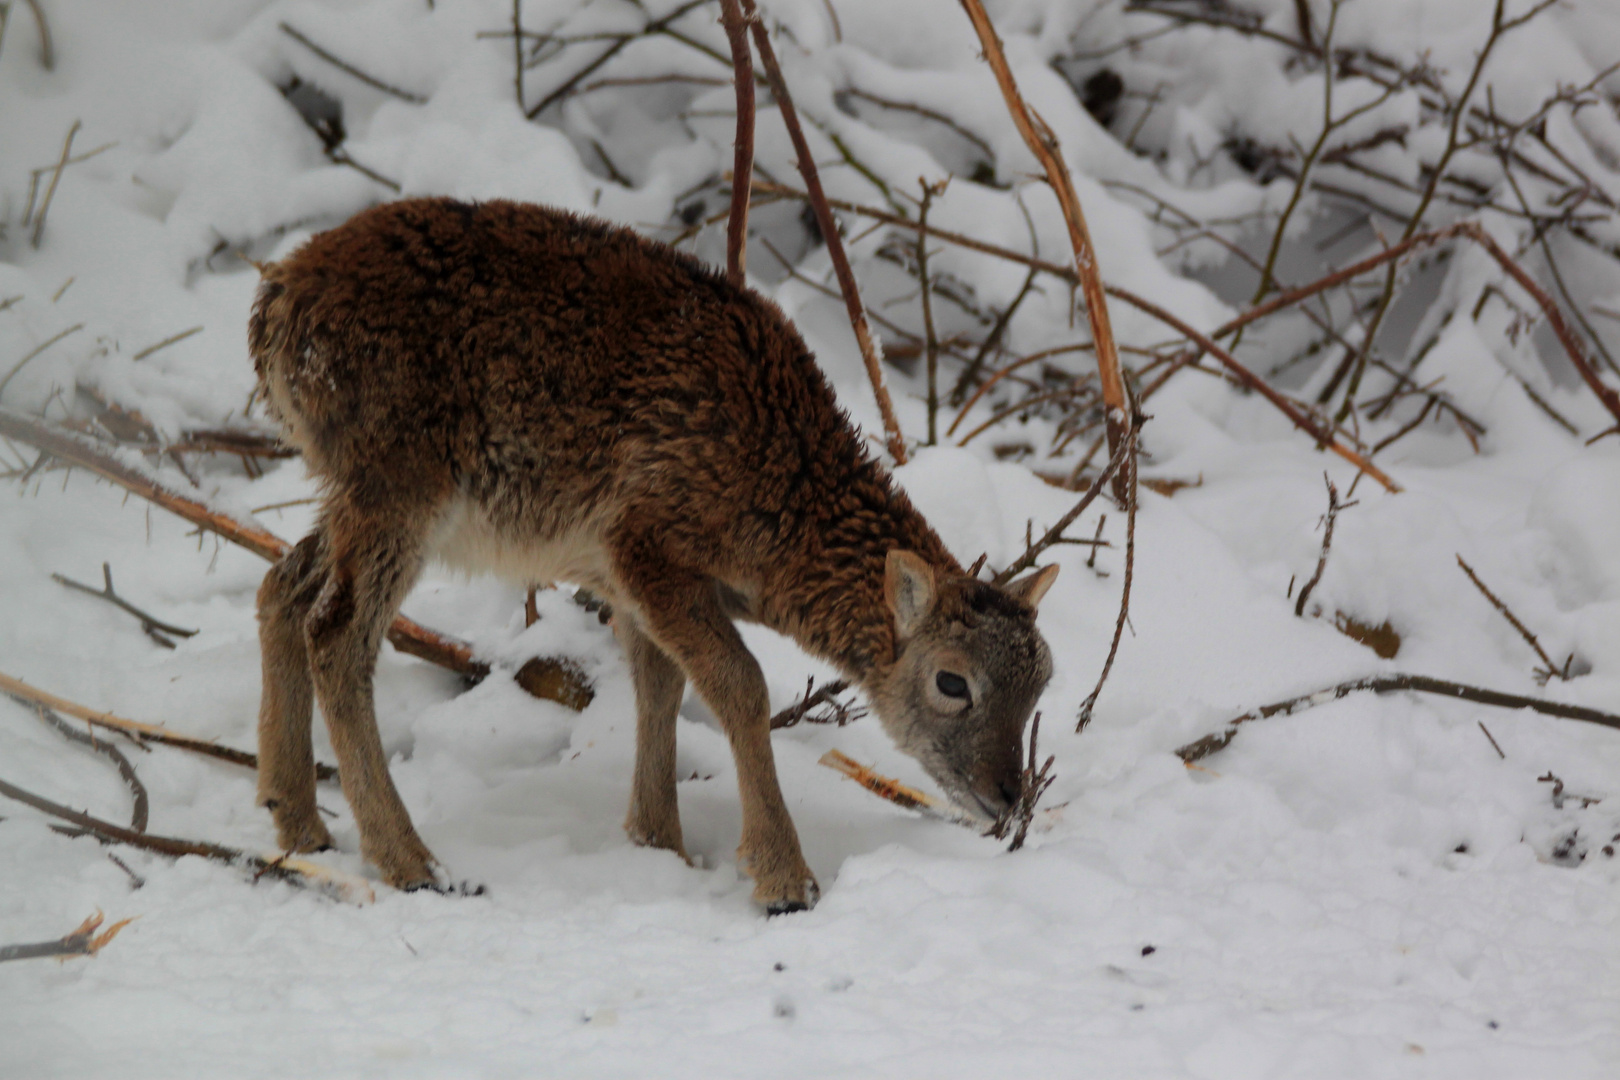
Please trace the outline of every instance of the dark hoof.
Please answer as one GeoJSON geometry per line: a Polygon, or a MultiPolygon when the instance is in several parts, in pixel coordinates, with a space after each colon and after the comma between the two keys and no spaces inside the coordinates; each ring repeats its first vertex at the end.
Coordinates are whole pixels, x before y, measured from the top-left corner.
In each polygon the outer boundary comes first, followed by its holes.
{"type": "Polygon", "coordinates": [[[784,900],[770,903],[766,905],[766,913],[769,918],[780,915],[806,911],[810,909],[810,905],[801,901],[784,900]]]}
{"type": "Polygon", "coordinates": [[[404,892],[430,891],[443,896],[466,897],[486,896],[487,890],[483,884],[465,881],[455,882],[425,881],[406,886],[404,892]]]}

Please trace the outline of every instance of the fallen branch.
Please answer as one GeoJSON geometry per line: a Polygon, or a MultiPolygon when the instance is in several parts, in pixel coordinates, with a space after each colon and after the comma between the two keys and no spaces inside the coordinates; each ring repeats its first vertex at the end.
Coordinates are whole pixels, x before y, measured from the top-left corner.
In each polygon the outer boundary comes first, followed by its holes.
{"type": "Polygon", "coordinates": [[[46,957],[94,956],[117,936],[119,932],[136,917],[126,918],[113,924],[100,934],[96,933],[105,918],[99,910],[73,931],[61,938],[49,942],[0,946],[0,962],[46,957]]]}
{"type": "Polygon", "coordinates": [[[983,823],[966,815],[925,793],[882,775],[833,749],[826,752],[819,760],[819,764],[831,768],[864,787],[873,793],[906,809],[916,811],[927,817],[977,829],[982,828],[983,823]]]}
{"type": "Polygon", "coordinates": [[[162,646],[172,649],[176,646],[165,635],[187,638],[197,635],[197,630],[178,627],[159,620],[126,601],[115,592],[110,571],[110,563],[103,562],[104,587],[99,590],[56,573],[50,574],[53,580],[64,586],[108,602],[137,618],[141,622],[143,630],[162,646]]]}
{"type": "MultiPolygon", "coordinates": [[[[0,435],[26,443],[68,463],[86,469],[195,524],[274,562],[291,547],[273,533],[169,489],[143,470],[111,456],[91,438],[0,406],[0,435]]],[[[386,634],[396,650],[447,668],[476,683],[491,672],[490,664],[475,658],[469,645],[421,626],[403,615],[398,615],[386,634]]],[[[570,686],[569,700],[577,700],[589,686],[570,686]]],[[[568,704],[562,697],[550,698],[568,704]]]]}
{"type": "MultiPolygon", "coordinates": [[[[904,442],[882,371],[876,344],[873,339],[864,306],[844,249],[837,225],[820,182],[818,171],[801,126],[767,31],[758,16],[753,0],[742,0],[766,79],[795,149],[798,167],[806,185],[808,200],[815,213],[874,392],[885,429],[887,445],[891,456],[897,465],[905,464],[908,458],[904,442]]],[[[747,183],[734,177],[733,184],[747,183]]]]}
{"type": "MultiPolygon", "coordinates": [[[[1009,111],[1022,138],[1041,163],[1068,226],[1078,280],[1082,292],[1096,350],[1100,386],[1106,410],[1105,419],[1109,450],[1118,451],[1130,430],[1132,420],[1094,248],[1077,194],[1051,127],[1022,100],[999,39],[980,0],[960,0],[975,29],[1009,111]]],[[[1117,500],[1127,501],[1126,478],[1117,477],[1114,487],[1117,500]]]]}
{"type": "MultiPolygon", "coordinates": [[[[106,712],[97,712],[72,701],[49,693],[8,675],[0,672],[0,691],[23,703],[39,706],[75,717],[93,725],[122,732],[143,743],[150,741],[186,750],[256,770],[259,764],[254,754],[183,735],[164,726],[131,720],[106,712]]],[[[336,767],[324,763],[316,763],[317,780],[337,780],[336,767]]]]}
{"type": "Polygon", "coordinates": [[[1530,709],[1541,714],[1591,723],[1620,730],[1620,716],[1574,705],[1500,692],[1420,675],[1395,674],[1353,680],[1312,693],[1258,708],[1228,721],[1223,730],[1200,738],[1174,751],[1184,762],[1190,764],[1224,749],[1235,737],[1241,725],[1257,720],[1290,715],[1318,705],[1338,700],[1353,692],[1366,691],[1381,693],[1408,691],[1431,693],[1485,705],[1513,709],[1530,709]]]}
{"type": "Polygon", "coordinates": [[[269,876],[297,885],[322,889],[337,894],[338,898],[358,903],[368,903],[375,899],[370,885],[362,879],[299,859],[280,856],[266,858],[214,843],[151,835],[124,828],[43,798],[0,779],[0,794],[30,806],[46,814],[74,824],[104,843],[120,843],[172,857],[195,855],[254,872],[254,878],[269,876]]]}

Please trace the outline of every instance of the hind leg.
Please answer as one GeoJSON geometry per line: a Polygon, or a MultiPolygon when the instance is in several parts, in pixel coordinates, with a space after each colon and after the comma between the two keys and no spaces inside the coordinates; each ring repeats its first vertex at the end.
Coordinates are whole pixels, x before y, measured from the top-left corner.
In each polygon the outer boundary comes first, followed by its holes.
{"type": "Polygon", "coordinates": [[[331,847],[333,841],[317,810],[312,742],[312,685],[303,625],[322,582],[317,567],[322,540],[317,531],[292,548],[266,575],[257,595],[263,680],[258,729],[259,757],[258,802],[270,809],[277,828],[278,844],[285,851],[309,852],[331,847]]]}
{"type": "Polygon", "coordinates": [[[677,799],[675,765],[677,716],[686,680],[681,670],[639,626],[630,612],[619,612],[614,625],[630,666],[635,689],[637,718],[636,753],[631,802],[624,828],[631,840],[640,845],[668,849],[689,860],[684,848],[677,799]]]}
{"type": "Polygon", "coordinates": [[[388,883],[401,889],[442,886],[432,853],[420,839],[390,777],[374,711],[373,675],[382,637],[420,571],[425,515],[420,506],[395,505],[384,515],[334,497],[328,501],[323,527],[327,540],[321,561],[323,581],[304,623],[313,682],[338,760],[342,788],[356,818],[363,855],[378,868],[388,883]]]}

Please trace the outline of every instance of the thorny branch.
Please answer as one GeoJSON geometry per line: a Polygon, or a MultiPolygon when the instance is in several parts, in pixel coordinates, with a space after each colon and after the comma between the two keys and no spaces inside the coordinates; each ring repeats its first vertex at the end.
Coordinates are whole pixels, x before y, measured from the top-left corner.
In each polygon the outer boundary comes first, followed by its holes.
{"type": "Polygon", "coordinates": [[[1109,650],[1096,686],[1083,702],[1078,712],[1076,732],[1081,732],[1089,725],[1095,705],[1101,693],[1116,657],[1124,629],[1129,617],[1129,607],[1134,569],[1134,540],[1139,488],[1137,470],[1138,461],[1136,436],[1144,419],[1138,415],[1124,446],[1129,448],[1125,467],[1128,471],[1125,482],[1127,519],[1125,560],[1120,607],[1109,650]]]}

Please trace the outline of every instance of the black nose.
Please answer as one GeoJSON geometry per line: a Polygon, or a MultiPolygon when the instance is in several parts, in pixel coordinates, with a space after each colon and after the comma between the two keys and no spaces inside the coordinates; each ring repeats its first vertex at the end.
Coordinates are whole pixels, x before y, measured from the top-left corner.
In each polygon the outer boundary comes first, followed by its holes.
{"type": "Polygon", "coordinates": [[[1021,789],[1019,778],[1015,777],[1010,779],[1004,779],[998,782],[997,788],[1006,806],[1013,806],[1018,800],[1021,789]]]}

